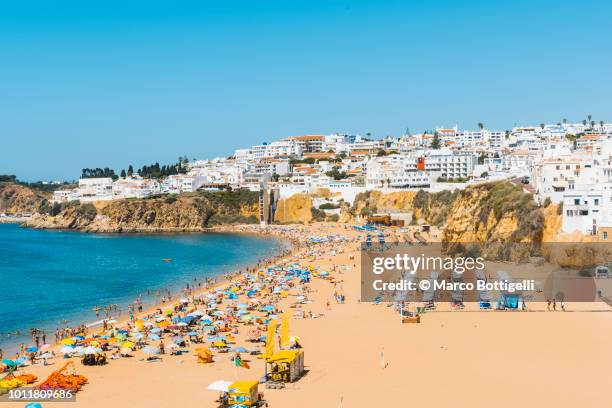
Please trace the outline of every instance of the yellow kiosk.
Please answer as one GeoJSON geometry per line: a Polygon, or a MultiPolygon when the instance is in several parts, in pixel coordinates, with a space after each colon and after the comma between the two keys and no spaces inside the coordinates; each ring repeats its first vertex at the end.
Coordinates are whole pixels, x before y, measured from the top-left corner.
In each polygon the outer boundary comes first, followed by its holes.
{"type": "Polygon", "coordinates": [[[256,407],[267,406],[267,403],[265,403],[258,392],[258,381],[236,381],[229,386],[227,394],[228,396],[228,404],[229,408],[239,408],[256,407]]]}
{"type": "Polygon", "coordinates": [[[290,350],[282,350],[274,354],[266,360],[268,380],[275,382],[282,382],[284,383],[293,382],[300,378],[304,372],[304,352],[300,349],[292,349],[290,350]]]}

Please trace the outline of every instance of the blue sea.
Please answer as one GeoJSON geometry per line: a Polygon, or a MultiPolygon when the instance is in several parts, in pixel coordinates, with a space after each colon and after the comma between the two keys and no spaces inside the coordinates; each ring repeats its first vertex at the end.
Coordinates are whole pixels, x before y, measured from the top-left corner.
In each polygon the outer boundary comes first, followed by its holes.
{"type": "Polygon", "coordinates": [[[46,330],[48,342],[53,340],[55,328],[60,327],[65,319],[69,326],[99,321],[92,309],[97,305],[120,304],[123,310],[141,294],[146,307],[155,302],[157,289],[170,289],[176,294],[189,283],[193,286],[195,278],[199,281],[244,267],[279,251],[287,245],[276,239],[249,235],[201,233],[161,234],[96,234],[67,231],[26,229],[14,224],[0,224],[0,348],[11,349],[18,343],[29,339],[29,329],[34,327],[46,330]],[[165,262],[163,258],[170,258],[172,262],[165,262]]]}

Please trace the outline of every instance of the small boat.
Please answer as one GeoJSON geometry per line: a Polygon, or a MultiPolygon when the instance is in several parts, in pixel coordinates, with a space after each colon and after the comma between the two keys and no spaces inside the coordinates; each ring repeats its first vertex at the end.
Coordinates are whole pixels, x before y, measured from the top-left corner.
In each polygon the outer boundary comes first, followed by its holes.
{"type": "Polygon", "coordinates": [[[167,263],[171,262],[173,260],[170,258],[163,258],[163,261],[167,263]]]}

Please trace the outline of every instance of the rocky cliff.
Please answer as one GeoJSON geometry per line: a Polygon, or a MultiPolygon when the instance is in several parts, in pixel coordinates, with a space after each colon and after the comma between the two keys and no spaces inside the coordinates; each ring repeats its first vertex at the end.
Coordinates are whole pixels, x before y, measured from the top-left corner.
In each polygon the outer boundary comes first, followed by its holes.
{"type": "Polygon", "coordinates": [[[274,216],[274,223],[308,223],[313,219],[312,206],[312,199],[310,195],[306,194],[296,194],[288,198],[280,199],[277,203],[276,210],[274,216]]]}
{"type": "Polygon", "coordinates": [[[0,182],[0,213],[16,214],[25,213],[33,213],[37,211],[42,202],[50,196],[50,194],[37,191],[22,185],[14,183],[6,183],[0,182]]]}
{"type": "Polygon", "coordinates": [[[237,191],[235,192],[201,192],[176,196],[163,196],[154,198],[121,200],[81,204],[77,202],[67,203],[60,206],[53,206],[48,213],[37,214],[24,225],[29,227],[42,228],[74,229],[93,232],[142,232],[165,231],[201,231],[211,226],[225,224],[258,222],[258,194],[250,191],[237,191]]]}

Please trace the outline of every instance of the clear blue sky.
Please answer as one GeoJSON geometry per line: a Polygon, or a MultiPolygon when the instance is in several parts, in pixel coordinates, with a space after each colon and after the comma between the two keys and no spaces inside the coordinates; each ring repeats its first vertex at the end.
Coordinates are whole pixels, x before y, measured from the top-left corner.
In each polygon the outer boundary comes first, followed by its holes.
{"type": "Polygon", "coordinates": [[[609,43],[612,38],[612,6],[606,1],[414,1],[319,1],[315,0],[186,2],[156,1],[105,1],[41,2],[24,0],[0,5],[0,173],[12,173],[25,180],[78,178],[82,167],[126,168],[155,162],[168,163],[185,154],[199,158],[231,154],[234,149],[295,134],[343,131],[396,136],[408,127],[414,132],[454,123],[473,129],[480,120],[489,128],[507,128],[517,123],[559,122],[563,117],[580,121],[589,113],[597,120],[612,120],[612,56],[609,43]]]}

